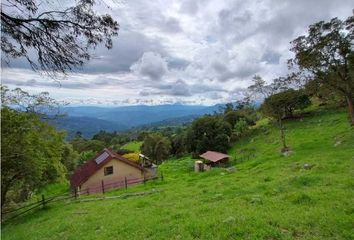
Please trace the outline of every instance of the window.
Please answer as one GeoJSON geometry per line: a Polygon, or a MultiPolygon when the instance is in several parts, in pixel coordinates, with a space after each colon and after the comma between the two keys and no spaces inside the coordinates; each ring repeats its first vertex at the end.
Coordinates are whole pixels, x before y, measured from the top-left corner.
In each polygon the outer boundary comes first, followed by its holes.
{"type": "Polygon", "coordinates": [[[107,166],[109,167],[105,167],[104,170],[104,175],[107,176],[105,175],[109,175],[113,174],[113,166],[107,166]]]}

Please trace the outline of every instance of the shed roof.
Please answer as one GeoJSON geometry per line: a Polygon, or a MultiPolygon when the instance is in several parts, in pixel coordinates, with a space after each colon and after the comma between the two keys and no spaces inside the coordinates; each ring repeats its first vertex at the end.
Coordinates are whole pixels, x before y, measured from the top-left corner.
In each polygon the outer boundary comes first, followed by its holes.
{"type": "Polygon", "coordinates": [[[105,148],[92,159],[88,161],[78,168],[77,168],[73,174],[70,179],[71,186],[74,188],[79,186],[83,183],[104,165],[108,162],[113,159],[116,159],[137,168],[142,171],[145,169],[138,164],[132,161],[127,159],[116,153],[106,148],[105,148]]]}
{"type": "Polygon", "coordinates": [[[201,158],[208,160],[212,162],[217,162],[226,158],[230,158],[231,156],[218,152],[212,151],[208,151],[200,155],[201,158]]]}

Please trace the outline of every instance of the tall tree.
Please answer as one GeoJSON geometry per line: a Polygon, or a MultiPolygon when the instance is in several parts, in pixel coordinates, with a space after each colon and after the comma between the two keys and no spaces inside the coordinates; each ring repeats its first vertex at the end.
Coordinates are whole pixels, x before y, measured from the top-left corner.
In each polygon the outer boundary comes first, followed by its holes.
{"type": "Polygon", "coordinates": [[[3,0],[1,4],[1,48],[3,60],[7,62],[14,58],[25,58],[34,70],[40,70],[49,73],[53,73],[57,72],[64,73],[81,66],[92,57],[88,51],[103,42],[108,49],[112,48],[112,39],[118,32],[119,25],[109,14],[98,15],[94,8],[95,0],[84,0],[72,1],[70,6],[65,6],[68,2],[64,3],[62,9],[58,10],[58,6],[52,7],[51,1],[21,0],[3,0]]]}
{"type": "Polygon", "coordinates": [[[169,140],[165,137],[164,138],[161,134],[153,133],[155,134],[150,134],[145,137],[143,144],[141,148],[142,153],[149,157],[151,159],[157,164],[161,163],[163,160],[167,159],[170,154],[171,148],[171,144],[169,140]]]}
{"type": "Polygon", "coordinates": [[[64,133],[58,131],[43,120],[44,113],[42,109],[51,109],[51,103],[57,103],[46,94],[31,95],[25,92],[20,89],[16,89],[11,91],[3,86],[1,93],[2,106],[1,107],[1,166],[2,170],[1,175],[1,204],[2,208],[7,201],[7,195],[10,190],[17,190],[28,193],[17,200],[25,200],[26,196],[32,191],[48,183],[64,179],[66,171],[65,165],[62,162],[62,153],[64,146],[64,133]]]}
{"type": "Polygon", "coordinates": [[[7,201],[7,193],[11,190],[18,189],[27,191],[28,193],[50,182],[54,182],[65,177],[66,170],[61,161],[61,153],[63,148],[64,134],[57,131],[51,126],[45,122],[41,121],[40,117],[33,113],[27,113],[14,110],[7,107],[2,107],[1,112],[1,202],[2,208],[7,201]]]}
{"type": "Polygon", "coordinates": [[[336,92],[346,99],[351,123],[354,126],[354,14],[343,21],[335,17],[327,22],[321,21],[309,26],[307,35],[301,36],[292,41],[292,46],[291,51],[295,52],[295,57],[289,60],[290,66],[298,66],[308,81],[316,81],[320,86],[324,86],[331,90],[336,92]]]}
{"type": "Polygon", "coordinates": [[[278,124],[280,130],[280,134],[282,145],[282,152],[286,152],[289,148],[286,143],[285,132],[285,127],[283,123],[284,119],[293,115],[293,110],[300,110],[306,108],[310,103],[309,97],[300,90],[296,90],[290,89],[289,90],[271,95],[270,97],[266,98],[264,102],[261,107],[262,112],[269,117],[274,118],[278,124]]]}
{"type": "Polygon", "coordinates": [[[220,118],[216,116],[205,116],[195,120],[192,124],[191,128],[188,132],[187,143],[189,147],[191,152],[198,154],[202,153],[208,150],[220,151],[221,152],[226,152],[229,146],[231,134],[232,134],[232,126],[227,122],[220,118]]]}

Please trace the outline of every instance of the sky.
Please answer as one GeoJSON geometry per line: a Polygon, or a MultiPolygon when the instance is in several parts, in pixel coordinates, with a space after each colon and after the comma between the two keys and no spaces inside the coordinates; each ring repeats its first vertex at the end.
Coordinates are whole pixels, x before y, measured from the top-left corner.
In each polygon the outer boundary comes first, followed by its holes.
{"type": "Polygon", "coordinates": [[[2,84],[12,88],[19,87],[31,93],[46,91],[55,99],[77,105],[100,105],[104,106],[173,104],[174,103],[208,105],[235,101],[242,98],[245,90],[250,84],[254,75],[259,75],[268,82],[277,77],[284,76],[288,73],[287,60],[292,57],[290,50],[290,41],[305,33],[310,24],[335,17],[343,19],[351,15],[354,4],[352,0],[231,0],[156,0],[152,1],[140,0],[100,0],[96,10],[101,13],[109,13],[120,25],[119,35],[114,40],[113,49],[109,50],[99,47],[92,52],[93,57],[83,68],[58,79],[52,79],[44,75],[32,71],[27,63],[22,59],[11,61],[9,66],[2,64],[1,75],[2,84]]]}

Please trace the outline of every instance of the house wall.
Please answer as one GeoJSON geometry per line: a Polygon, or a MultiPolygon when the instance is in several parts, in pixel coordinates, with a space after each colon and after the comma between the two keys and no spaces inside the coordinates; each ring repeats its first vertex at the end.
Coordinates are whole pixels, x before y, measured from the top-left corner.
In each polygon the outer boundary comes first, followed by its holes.
{"type": "Polygon", "coordinates": [[[104,182],[104,184],[116,183],[120,181],[121,181],[123,185],[124,183],[125,176],[128,180],[131,179],[139,179],[143,178],[143,174],[142,171],[130,165],[118,160],[114,159],[112,159],[96,172],[85,182],[81,185],[81,190],[85,190],[89,188],[90,190],[88,191],[94,192],[100,188],[102,184],[102,179],[104,182]],[[104,175],[104,168],[109,166],[113,166],[113,174],[105,176],[104,175]]]}

